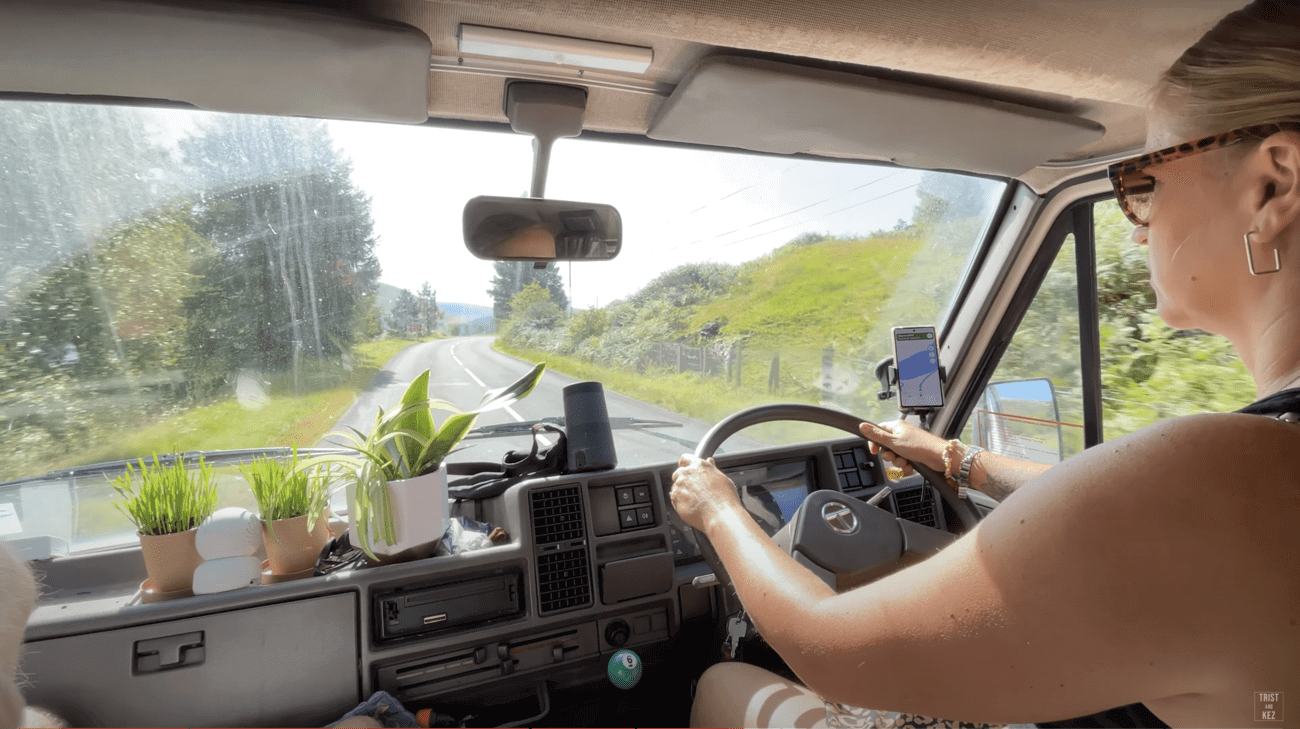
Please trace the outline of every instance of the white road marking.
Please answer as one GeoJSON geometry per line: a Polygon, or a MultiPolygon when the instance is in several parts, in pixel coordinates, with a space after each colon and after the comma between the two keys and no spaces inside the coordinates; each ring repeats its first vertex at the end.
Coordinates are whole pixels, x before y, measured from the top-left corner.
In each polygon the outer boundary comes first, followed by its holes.
{"type": "MultiPolygon", "coordinates": [[[[487,388],[486,384],[471,371],[455,353],[456,348],[461,342],[452,345],[450,349],[451,356],[479,386],[487,388]]],[[[518,422],[523,422],[524,419],[510,406],[507,406],[503,409],[518,422]]]]}
{"type": "Polygon", "coordinates": [[[479,386],[486,388],[486,384],[471,371],[466,367],[456,354],[455,349],[460,344],[459,342],[451,346],[450,351],[451,356],[479,386]]]}
{"type": "MultiPolygon", "coordinates": [[[[456,354],[455,350],[458,345],[464,342],[458,342],[450,347],[450,353],[452,357],[479,386],[486,388],[486,384],[471,371],[456,354]]],[[[517,422],[523,422],[524,418],[517,413],[510,405],[503,408],[517,422]]],[[[540,434],[538,437],[542,444],[549,447],[555,443],[552,438],[544,434],[540,434]]]]}

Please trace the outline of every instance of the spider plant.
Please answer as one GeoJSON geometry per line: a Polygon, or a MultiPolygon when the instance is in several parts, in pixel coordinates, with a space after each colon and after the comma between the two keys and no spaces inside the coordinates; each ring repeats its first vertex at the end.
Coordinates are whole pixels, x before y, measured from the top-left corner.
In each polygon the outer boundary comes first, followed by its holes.
{"type": "Polygon", "coordinates": [[[540,363],[513,384],[486,393],[475,410],[465,412],[446,400],[430,398],[428,391],[429,370],[425,371],[410,384],[396,409],[385,413],[381,408],[368,435],[352,428],[350,433],[343,433],[358,456],[327,455],[309,459],[308,464],[331,463],[341,465],[351,480],[355,480],[355,492],[348,505],[354,517],[356,543],[373,558],[371,531],[372,519],[380,537],[390,546],[397,543],[387,484],[392,481],[408,479],[435,472],[471,429],[479,414],[511,405],[529,394],[544,373],[545,363],[540,363]],[[441,427],[435,425],[433,410],[449,412],[441,427]]]}
{"type": "Polygon", "coordinates": [[[334,476],[325,468],[304,468],[294,447],[290,461],[261,456],[239,467],[258,504],[260,516],[266,524],[271,537],[276,539],[272,522],[307,515],[306,529],[309,534],[315,526],[318,517],[325,512],[328,506],[330,486],[334,476]]]}
{"type": "Polygon", "coordinates": [[[158,536],[183,532],[198,527],[216,508],[217,492],[213,469],[200,456],[196,469],[188,469],[183,459],[177,458],[169,465],[163,464],[155,452],[151,463],[138,459],[139,491],[134,490],[133,485],[137,478],[136,468],[128,463],[125,472],[110,483],[122,500],[114,506],[128,516],[141,534],[158,536]]]}

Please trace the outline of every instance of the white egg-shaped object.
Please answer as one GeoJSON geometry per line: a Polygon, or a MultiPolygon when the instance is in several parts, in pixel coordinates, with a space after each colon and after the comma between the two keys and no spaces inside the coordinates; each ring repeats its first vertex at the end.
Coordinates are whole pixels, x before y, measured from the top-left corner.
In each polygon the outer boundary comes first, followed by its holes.
{"type": "Polygon", "coordinates": [[[213,559],[203,562],[195,570],[192,583],[192,591],[196,594],[207,594],[243,588],[260,584],[262,575],[261,562],[254,556],[243,556],[213,559]]]}
{"type": "Polygon", "coordinates": [[[206,560],[210,560],[233,557],[248,557],[254,555],[262,544],[261,525],[260,519],[250,511],[237,507],[227,507],[216,511],[199,526],[195,538],[195,545],[200,555],[206,560]]]}

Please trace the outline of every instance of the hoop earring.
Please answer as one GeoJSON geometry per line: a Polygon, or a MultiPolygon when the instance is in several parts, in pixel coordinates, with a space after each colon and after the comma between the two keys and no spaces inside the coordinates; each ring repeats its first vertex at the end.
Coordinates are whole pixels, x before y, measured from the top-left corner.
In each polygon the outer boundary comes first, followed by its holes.
{"type": "Polygon", "coordinates": [[[1253,254],[1249,237],[1251,233],[1257,231],[1249,231],[1244,236],[1244,241],[1247,254],[1249,268],[1252,275],[1263,275],[1275,273],[1281,270],[1279,249],[1275,247],[1273,251],[1275,267],[1271,270],[1257,271],[1253,259],[1253,254]]]}

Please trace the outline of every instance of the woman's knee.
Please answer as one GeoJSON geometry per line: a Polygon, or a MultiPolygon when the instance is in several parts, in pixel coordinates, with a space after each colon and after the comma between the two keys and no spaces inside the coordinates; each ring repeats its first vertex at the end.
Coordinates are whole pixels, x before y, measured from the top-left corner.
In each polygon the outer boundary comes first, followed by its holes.
{"type": "Polygon", "coordinates": [[[728,662],[714,665],[700,676],[691,713],[691,726],[768,726],[825,727],[825,704],[818,696],[803,686],[760,668],[742,663],[728,662]]]}

